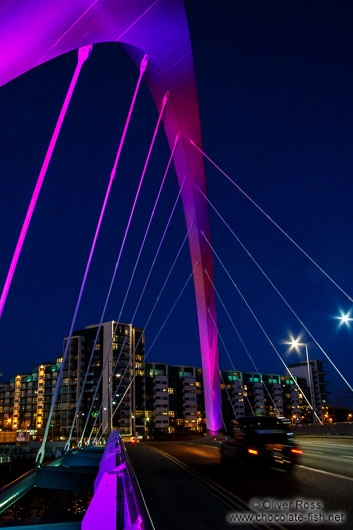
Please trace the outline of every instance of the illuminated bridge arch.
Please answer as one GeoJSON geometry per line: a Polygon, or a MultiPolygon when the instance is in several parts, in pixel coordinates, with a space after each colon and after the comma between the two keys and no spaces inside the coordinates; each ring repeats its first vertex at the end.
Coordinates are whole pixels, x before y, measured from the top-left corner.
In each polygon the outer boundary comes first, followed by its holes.
{"type": "Polygon", "coordinates": [[[51,0],[28,0],[19,3],[5,2],[0,7],[0,86],[41,64],[63,54],[87,45],[106,42],[119,42],[138,66],[144,54],[148,56],[149,62],[145,78],[158,111],[160,111],[164,94],[169,90],[169,99],[164,119],[164,126],[169,145],[172,150],[177,133],[181,134],[174,157],[174,162],[179,185],[185,181],[182,191],[182,200],[187,227],[194,221],[188,235],[194,278],[204,379],[205,400],[208,430],[215,431],[222,427],[215,301],[215,293],[205,271],[213,281],[213,266],[211,250],[201,233],[210,241],[210,232],[208,210],[205,200],[195,187],[195,182],[205,193],[205,175],[202,155],[188,142],[190,137],[196,144],[201,145],[201,135],[198,103],[189,33],[183,0],[51,0]]]}

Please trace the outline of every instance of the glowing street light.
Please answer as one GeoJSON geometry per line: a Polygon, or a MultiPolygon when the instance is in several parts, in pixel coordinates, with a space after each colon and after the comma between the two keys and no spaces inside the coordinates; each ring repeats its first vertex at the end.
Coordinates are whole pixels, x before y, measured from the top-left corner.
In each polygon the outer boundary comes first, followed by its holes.
{"type": "MultiPolygon", "coordinates": [[[[296,340],[291,334],[290,337],[290,341],[284,342],[290,346],[289,350],[290,352],[293,348],[294,349],[298,352],[300,352],[300,348],[304,346],[306,351],[306,355],[307,367],[309,387],[312,407],[314,403],[314,396],[313,391],[311,374],[309,358],[308,349],[308,344],[306,343],[300,342],[301,338],[301,335],[296,338],[296,340]]],[[[315,422],[315,420],[314,409],[312,408],[312,412],[313,422],[315,422]]]]}
{"type": "Polygon", "coordinates": [[[295,338],[291,335],[289,336],[290,340],[288,341],[283,342],[291,347],[289,349],[290,352],[293,348],[294,349],[298,352],[300,351],[300,347],[303,346],[307,346],[306,343],[304,343],[300,342],[301,339],[301,335],[296,338],[295,338]]]}
{"type": "Polygon", "coordinates": [[[341,311],[341,315],[336,317],[340,322],[340,326],[344,324],[349,327],[351,321],[352,323],[353,319],[351,316],[351,310],[346,313],[346,314],[341,311]]]}
{"type": "Polygon", "coordinates": [[[297,340],[292,340],[291,344],[290,342],[291,348],[289,349],[291,349],[295,348],[294,349],[298,350],[299,346],[305,345],[301,343],[297,340]]]}

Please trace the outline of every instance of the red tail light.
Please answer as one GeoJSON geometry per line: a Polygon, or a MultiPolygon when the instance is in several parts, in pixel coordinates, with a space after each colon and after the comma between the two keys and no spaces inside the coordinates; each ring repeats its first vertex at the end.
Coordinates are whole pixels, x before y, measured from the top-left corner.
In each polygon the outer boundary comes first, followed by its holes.
{"type": "Polygon", "coordinates": [[[293,449],[292,447],[291,451],[292,453],[299,454],[303,454],[303,451],[298,449],[293,449]]]}
{"type": "Polygon", "coordinates": [[[249,454],[258,455],[258,450],[254,449],[248,449],[248,452],[249,454]]]}

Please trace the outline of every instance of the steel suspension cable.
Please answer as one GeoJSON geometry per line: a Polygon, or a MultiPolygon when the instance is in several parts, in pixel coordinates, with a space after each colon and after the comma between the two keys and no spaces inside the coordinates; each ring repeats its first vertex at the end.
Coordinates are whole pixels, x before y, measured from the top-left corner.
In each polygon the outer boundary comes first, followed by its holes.
{"type": "Polygon", "coordinates": [[[77,64],[66,95],[49,144],[29,205],[26,214],[9,268],[0,299],[0,320],[2,315],[8,294],[13,278],[28,229],[45,177],[61,128],[70,102],[80,73],[83,65],[90,55],[92,50],[92,46],[83,46],[78,51],[78,55],[77,64]]]}
{"type": "Polygon", "coordinates": [[[240,296],[248,309],[252,315],[258,325],[274,351],[288,372],[309,406],[317,418],[320,423],[322,423],[319,417],[304,393],[301,389],[297,381],[275,346],[256,315],[247,301],[245,297],[232,277],[220,258],[207,238],[203,231],[201,233],[215,256],[226,273],[228,277],[240,296]]]}
{"type": "Polygon", "coordinates": [[[243,196],[249,200],[257,209],[302,253],[330,282],[351,302],[353,303],[353,298],[330,276],[308,253],[285,231],[263,208],[248,194],[223,170],[195,143],[189,138],[190,143],[221,173],[225,176],[232,185],[241,192],[243,196]]]}
{"type": "MultiPolygon", "coordinates": [[[[147,286],[155,264],[169,227],[182,191],[185,182],[185,178],[179,190],[171,211],[165,228],[163,234],[161,238],[156,252],[151,266],[146,280],[132,318],[131,320],[133,322],[142,299],[144,293],[147,286]]],[[[79,446],[82,446],[83,441],[90,415],[92,411],[94,405],[94,401],[97,395],[99,388],[100,383],[103,375],[103,369],[102,369],[96,388],[89,411],[88,415],[86,419],[85,425],[81,435],[81,438],[79,442],[79,446]]],[[[119,361],[125,344],[128,337],[125,337],[121,348],[118,357],[117,362],[119,361]]],[[[113,344],[114,337],[113,335],[112,340],[113,344]]]]}
{"type": "MultiPolygon", "coordinates": [[[[223,339],[221,334],[220,333],[217,325],[211,313],[210,308],[208,308],[208,312],[215,327],[217,332],[217,336],[221,339],[221,342],[224,348],[233,367],[234,371],[236,371],[234,365],[228,352],[228,350],[223,339]]],[[[223,377],[222,372],[219,367],[219,362],[217,366],[217,367],[222,380],[223,385],[226,392],[227,392],[227,396],[230,404],[232,408],[235,420],[237,417],[234,406],[233,402],[229,394],[228,389],[223,377]]],[[[251,404],[247,395],[245,396],[248,401],[248,404],[253,414],[254,417],[255,415],[254,410],[251,405],[251,404]]],[[[224,423],[224,419],[223,421],[223,425],[224,425],[226,431],[228,430],[224,423]]],[[[222,415],[222,420],[223,418],[223,413],[222,415]]]]}
{"type": "MultiPolygon", "coordinates": [[[[113,332],[111,343],[107,358],[109,358],[110,350],[113,346],[114,338],[116,334],[120,320],[129,292],[145,243],[159,200],[173,157],[179,140],[180,135],[177,133],[174,143],[163,177],[152,211],[140,248],[134,267],[128,286],[115,328],[113,332]]],[[[86,373],[88,372],[93,358],[94,352],[98,338],[99,332],[98,329],[95,339],[86,373]]],[[[91,412],[91,409],[80,439],[79,445],[81,448],[83,439],[91,412]]],[[[86,380],[86,376],[82,386],[81,393],[82,394],[86,380]]],[[[70,442],[72,432],[66,444],[67,446],[70,442]]],[[[122,351],[126,341],[126,336],[125,338],[121,350],[122,351]]],[[[81,401],[81,394],[79,399],[81,401]]]]}
{"type": "MultiPolygon", "coordinates": [[[[132,318],[132,322],[136,315],[138,310],[149,281],[151,275],[154,269],[155,264],[157,259],[163,243],[172,218],[174,214],[175,209],[183,189],[184,185],[186,179],[184,179],[178,193],[166,226],[156,252],[148,274],[143,287],[132,318]]],[[[190,229],[192,225],[191,225],[188,231],[188,234],[190,229]]]]}
{"type": "MultiPolygon", "coordinates": [[[[235,420],[237,417],[234,405],[230,396],[229,389],[228,391],[227,385],[224,380],[221,370],[219,370],[220,374],[220,377],[227,395],[227,397],[231,406],[235,420]]],[[[222,410],[220,410],[220,406],[219,405],[219,410],[221,414],[223,426],[225,430],[225,432],[228,432],[228,430],[224,420],[224,416],[222,410]]]]}
{"type": "MultiPolygon", "coordinates": [[[[114,341],[124,306],[133,280],[144,246],[154,215],[164,184],[171,162],[173,158],[176,147],[179,139],[179,133],[175,139],[174,145],[159,189],[152,211],[148,225],[145,232],[144,236],[138,255],[128,286],[115,328],[113,332],[111,343],[107,358],[108,358],[114,341]]],[[[88,367],[87,372],[91,364],[98,337],[99,331],[98,331],[95,339],[90,358],[88,367]]],[[[88,421],[91,413],[91,408],[90,410],[84,428],[82,432],[80,442],[78,444],[81,448],[83,439],[87,426],[88,421]]],[[[121,350],[122,351],[126,341],[126,337],[125,338],[121,350]]],[[[92,430],[94,429],[96,421],[95,420],[92,430]]],[[[83,386],[84,388],[85,381],[83,381],[83,386]]],[[[94,402],[93,398],[91,407],[94,402]]],[[[102,372],[103,373],[104,366],[103,365],[102,372]]],[[[67,443],[71,442],[69,439],[67,443]]],[[[83,388],[82,388],[81,392],[83,392],[83,388]]],[[[100,384],[100,378],[99,381],[100,384]]]]}
{"type": "MultiPolygon", "coordinates": [[[[219,337],[224,348],[230,361],[234,371],[237,371],[231,358],[222,336],[219,331],[217,324],[216,324],[209,308],[208,307],[208,312],[217,332],[217,336],[219,337]]],[[[219,367],[219,362],[218,365],[218,369],[224,385],[227,395],[232,407],[235,419],[237,417],[235,411],[233,403],[231,399],[221,371],[219,367]]],[[[243,394],[246,398],[253,415],[255,415],[254,410],[247,395],[243,394]]]]}
{"type": "Polygon", "coordinates": [[[257,261],[245,245],[236,234],[224,218],[198,186],[196,186],[205,199],[221,220],[233,236],[256,266],[290,311],[307,333],[312,339],[334,368],[349,388],[353,392],[353,388],[333,361],[307,327],[301,319],[293,308],[282,294],[274,283],[257,261]]]}
{"type": "MultiPolygon", "coordinates": [[[[223,426],[225,432],[228,432],[227,429],[224,419],[222,409],[222,400],[220,403],[217,399],[217,405],[220,416],[222,418],[222,422],[223,426]]],[[[226,387],[223,377],[220,370],[219,371],[220,375],[220,379],[221,379],[226,389],[226,387]]],[[[228,399],[230,399],[227,388],[226,391],[228,395],[228,399]]],[[[234,413],[234,408],[233,411],[234,413]]],[[[219,366],[218,367],[219,369],[219,366]]]]}
{"type": "Polygon", "coordinates": [[[81,401],[85,384],[91,363],[93,358],[96,345],[102,325],[109,300],[121,259],[125,244],[132,220],[140,192],[151,154],[159,128],[168,98],[168,94],[166,94],[163,99],[161,108],[150,145],[140,180],[128,221],[118,256],[113,273],[108,291],[101,316],[91,354],[85,375],[79,398],[77,402],[76,409],[69,435],[65,447],[65,451],[68,451],[70,447],[70,443],[77,415],[81,401]]]}
{"type": "Polygon", "coordinates": [[[147,352],[145,356],[145,360],[146,359],[159,337],[165,326],[176,306],[179,300],[183,294],[193,275],[196,269],[199,264],[200,263],[196,262],[194,267],[181,290],[173,305],[164,321],[154,339],[147,352]]]}
{"type": "MultiPolygon", "coordinates": [[[[151,311],[145,324],[143,330],[147,329],[147,327],[151,319],[164,290],[172,273],[178,259],[187,239],[192,226],[195,221],[192,221],[188,230],[180,246],[172,264],[170,268],[166,278],[158,295],[155,303],[151,311]]],[[[120,379],[120,382],[116,391],[116,394],[119,390],[125,375],[131,363],[133,357],[140,343],[142,338],[142,333],[135,346],[134,351],[127,365],[123,374],[120,379]]],[[[113,375],[115,374],[115,370],[117,369],[122,349],[121,349],[118,357],[115,364],[114,368],[113,375]]],[[[102,403],[100,407],[102,407],[102,403]]]]}
{"type": "Polygon", "coordinates": [[[179,133],[175,139],[174,145],[170,156],[168,162],[157,196],[155,201],[149,221],[145,232],[135,264],[133,269],[127,289],[125,295],[122,306],[120,310],[118,318],[118,322],[119,322],[124,309],[127,298],[139,263],[141,256],[149,231],[159,200],[169,169],[171,163],[179,140],[179,133]]]}
{"type": "MultiPolygon", "coordinates": [[[[151,345],[145,355],[144,359],[143,364],[145,364],[146,360],[150,353],[153,347],[160,335],[179,301],[182,296],[192,277],[199,263],[196,261],[195,265],[174,302],[166,317],[158,331],[151,345]]],[[[124,394],[119,403],[113,412],[113,416],[114,416],[121,404],[126,394],[130,388],[133,383],[136,376],[135,374],[130,382],[124,394]]],[[[139,343],[136,346],[134,351],[121,379],[122,381],[131,363],[139,343]]],[[[146,329],[148,324],[148,320],[146,324],[143,329],[146,329]]],[[[106,427],[102,433],[101,437],[102,437],[107,427],[106,427]]],[[[119,390],[121,383],[120,381],[117,391],[119,390]]]]}
{"type": "Polygon", "coordinates": [[[42,443],[36,457],[36,461],[39,466],[43,462],[45,451],[45,447],[52,415],[59,391],[65,364],[71,341],[71,339],[86,282],[92,259],[101,226],[111,189],[116,173],[118,163],[129,124],[136,99],[143,75],[147,67],[148,62],[148,58],[145,54],[141,62],[138,80],[136,86],[133,96],[116,156],[109,180],[95,233],[89,255],[79,293],[74,312],[64,352],[61,366],[53,396],[42,443]]]}
{"type": "MultiPolygon", "coordinates": [[[[174,204],[163,234],[156,252],[148,274],[143,287],[138,301],[135,309],[134,313],[131,318],[131,322],[133,322],[139,308],[140,304],[148,283],[153,270],[167,231],[172,217],[174,213],[176,205],[178,201],[182,191],[184,185],[185,179],[184,180],[181,187],[178,193],[176,200],[174,204]]],[[[116,363],[118,363],[127,339],[127,337],[125,337],[119,353],[117,359],[116,363]]],[[[112,348],[113,343],[116,332],[118,325],[120,319],[121,313],[120,314],[115,329],[112,339],[110,348],[112,348]]]]}
{"type": "MultiPolygon", "coordinates": [[[[170,165],[173,158],[176,147],[179,140],[179,134],[177,134],[174,144],[163,178],[152,212],[148,225],[146,229],[142,243],[133,269],[127,289],[119,315],[113,333],[109,352],[108,353],[108,357],[113,346],[114,338],[115,338],[122,314],[136,271],[144,246],[152,221],[159,199],[170,165]]],[[[155,262],[154,260],[149,274],[146,280],[145,286],[142,290],[139,301],[130,322],[133,322],[139,307],[139,303],[141,300],[143,295],[155,262]]],[[[121,347],[118,357],[116,362],[118,363],[127,339],[127,336],[126,336],[121,347]]],[[[157,258],[159,252],[158,248],[155,259],[157,258]]],[[[169,225],[169,221],[167,224],[166,231],[169,225]]],[[[163,241],[164,237],[162,237],[161,244],[163,241]]],[[[172,213],[173,215],[174,210],[173,208],[172,213]]]]}
{"type": "MultiPolygon", "coordinates": [[[[209,275],[207,270],[205,270],[205,273],[212,286],[215,293],[222,306],[230,321],[246,353],[252,364],[255,369],[256,373],[260,373],[254,361],[252,356],[249,351],[234,322],[221,297],[212,280],[209,275]]],[[[267,386],[263,380],[262,383],[269,397],[279,416],[280,414],[277,407],[267,386]]],[[[250,400],[249,403],[250,405],[250,400]]]]}
{"type": "MultiPolygon", "coordinates": [[[[186,233],[170,268],[166,278],[158,295],[154,305],[151,311],[145,324],[143,329],[146,330],[151,319],[153,315],[157,305],[171,275],[187,239],[190,231],[193,225],[194,221],[192,221],[186,233]]],[[[131,363],[133,357],[140,343],[142,338],[142,333],[135,347],[134,351],[127,365],[123,374],[120,379],[120,382],[116,391],[116,394],[119,390],[125,375],[131,363]]],[[[113,376],[114,375],[119,362],[120,354],[114,366],[113,376]]],[[[182,288],[185,289],[186,285],[182,288]]],[[[127,387],[130,388],[131,384],[127,387]]],[[[104,431],[105,432],[107,425],[104,431]]]]}
{"type": "MultiPolygon", "coordinates": [[[[146,359],[152,349],[153,345],[157,339],[165,324],[169,317],[172,313],[178,301],[190,280],[194,272],[192,272],[183,288],[173,306],[161,327],[155,338],[153,343],[145,356],[143,363],[145,366],[146,359]]],[[[131,387],[136,377],[135,374],[129,384],[120,401],[114,411],[113,417],[122,403],[127,393],[131,387]]],[[[220,376],[222,380],[226,390],[229,401],[233,410],[235,416],[235,411],[227,388],[222,375],[220,371],[220,376]]],[[[220,411],[223,425],[225,430],[227,430],[223,417],[221,409],[220,411]]],[[[103,436],[106,429],[106,427],[97,441],[99,442],[103,436]]],[[[93,446],[94,445],[98,436],[99,432],[98,432],[93,442],[93,446]]],[[[130,365],[131,361],[130,359],[129,363],[130,365]]],[[[199,264],[197,262],[196,266],[199,264]]],[[[250,408],[251,406],[249,402],[250,408]]]]}
{"type": "Polygon", "coordinates": [[[95,444],[99,442],[101,438],[99,438],[98,442],[97,440],[98,436],[102,425],[102,423],[99,427],[94,439],[93,440],[92,445],[97,445],[95,444]]]}

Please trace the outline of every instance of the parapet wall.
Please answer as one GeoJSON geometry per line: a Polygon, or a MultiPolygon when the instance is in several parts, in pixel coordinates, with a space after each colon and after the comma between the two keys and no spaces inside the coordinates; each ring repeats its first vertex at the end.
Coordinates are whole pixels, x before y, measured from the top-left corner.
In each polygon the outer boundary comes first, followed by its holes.
{"type": "Polygon", "coordinates": [[[327,423],[321,424],[314,424],[292,425],[293,433],[297,435],[353,435],[353,422],[347,422],[343,423],[337,423],[333,424],[327,423]]]}

